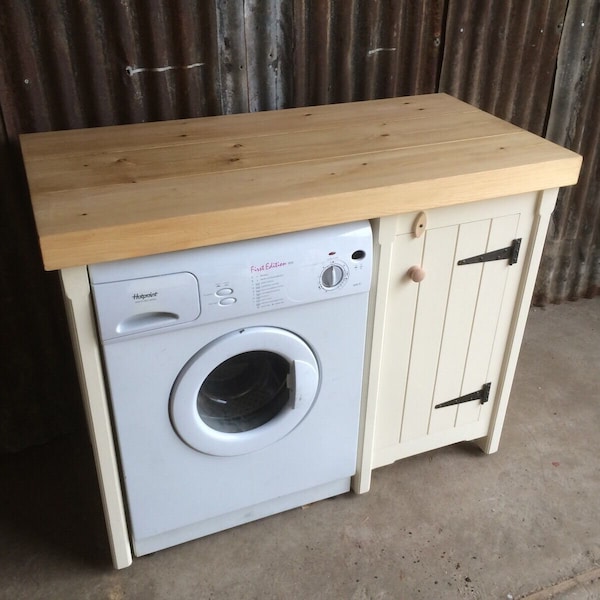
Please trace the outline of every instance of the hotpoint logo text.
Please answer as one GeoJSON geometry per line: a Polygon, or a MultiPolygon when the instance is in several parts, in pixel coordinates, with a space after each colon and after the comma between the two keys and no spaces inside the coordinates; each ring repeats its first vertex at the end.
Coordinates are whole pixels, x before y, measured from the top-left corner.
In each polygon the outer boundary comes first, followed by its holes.
{"type": "Polygon", "coordinates": [[[147,300],[152,299],[158,296],[158,292],[154,291],[155,292],[141,293],[134,293],[132,296],[133,300],[137,302],[138,301],[143,301],[147,300]]]}

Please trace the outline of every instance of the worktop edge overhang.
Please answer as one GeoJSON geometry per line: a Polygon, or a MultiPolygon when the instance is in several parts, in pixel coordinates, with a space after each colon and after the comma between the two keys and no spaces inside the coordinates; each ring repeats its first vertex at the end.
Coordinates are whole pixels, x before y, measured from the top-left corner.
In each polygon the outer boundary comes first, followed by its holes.
{"type": "MultiPolygon", "coordinates": [[[[354,177],[363,158],[359,157],[344,170],[340,169],[340,182],[332,184],[321,177],[331,168],[338,170],[339,165],[326,165],[316,177],[297,176],[299,164],[283,165],[287,170],[286,175],[294,178],[294,186],[299,185],[299,191],[280,195],[273,185],[273,172],[271,168],[238,170],[232,174],[246,177],[247,181],[240,177],[219,190],[220,198],[225,199],[216,207],[211,193],[198,194],[198,186],[210,186],[219,173],[202,174],[196,177],[169,178],[158,197],[154,192],[158,187],[151,180],[132,186],[131,182],[116,184],[100,192],[95,188],[41,191],[29,190],[39,237],[67,234],[76,231],[92,232],[100,228],[129,226],[149,221],[243,210],[250,210],[307,200],[367,193],[372,190],[401,189],[405,186],[422,185],[435,187],[436,182],[476,179],[482,182],[518,176],[528,190],[567,186],[576,183],[581,168],[582,156],[562,148],[560,153],[551,153],[542,159],[510,161],[499,158],[495,166],[490,166],[490,156],[485,164],[479,165],[475,158],[467,168],[451,168],[437,169],[433,162],[425,170],[426,162],[416,163],[418,173],[410,174],[411,165],[402,166],[397,176],[390,171],[370,178],[354,177]],[[130,206],[126,215],[123,211],[122,206],[130,206]],[[178,208],[172,209],[176,201],[178,208]]],[[[383,151],[376,156],[388,154],[383,151]]]]}
{"type": "Polygon", "coordinates": [[[188,249],[286,233],[342,223],[421,211],[553,188],[570,186],[577,182],[582,158],[575,154],[575,158],[556,160],[554,165],[546,163],[543,176],[532,176],[530,165],[514,168],[446,177],[435,180],[418,181],[392,186],[303,198],[289,202],[247,206],[97,228],[39,235],[39,240],[45,269],[49,271],[84,265],[188,249]]]}

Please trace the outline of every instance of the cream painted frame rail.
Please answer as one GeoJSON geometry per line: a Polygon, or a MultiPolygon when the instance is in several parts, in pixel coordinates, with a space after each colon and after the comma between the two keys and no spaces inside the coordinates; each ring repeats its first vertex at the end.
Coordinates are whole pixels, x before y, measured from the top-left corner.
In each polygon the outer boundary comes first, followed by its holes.
{"type": "Polygon", "coordinates": [[[132,556],[112,429],[108,400],[104,382],[103,369],[95,322],[88,275],[86,267],[71,267],[60,271],[61,281],[82,396],[93,450],[113,564],[118,570],[132,564],[132,556]]]}
{"type": "Polygon", "coordinates": [[[558,187],[540,192],[535,219],[532,230],[532,241],[529,252],[525,259],[525,270],[523,274],[516,307],[510,332],[501,377],[502,387],[499,391],[491,426],[487,436],[479,441],[480,446],[485,453],[492,453],[498,450],[500,438],[505,417],[519,354],[525,329],[531,301],[551,215],[556,203],[558,187]]]}

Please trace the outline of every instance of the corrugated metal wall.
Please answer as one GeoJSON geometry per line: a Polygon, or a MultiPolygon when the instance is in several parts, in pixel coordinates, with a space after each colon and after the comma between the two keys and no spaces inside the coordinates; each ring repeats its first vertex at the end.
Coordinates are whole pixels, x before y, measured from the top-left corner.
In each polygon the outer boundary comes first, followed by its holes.
{"type": "Polygon", "coordinates": [[[500,2],[475,0],[449,1],[440,89],[539,135],[543,134],[552,95],[555,69],[567,0],[542,1],[536,0],[504,0],[500,2]]]}
{"type": "Polygon", "coordinates": [[[566,16],[558,60],[555,85],[546,137],[560,144],[573,149],[584,156],[584,165],[578,184],[561,192],[553,218],[543,257],[533,302],[541,305],[562,300],[596,296],[600,294],[600,44],[600,1],[570,1],[566,16]]]}
{"type": "Polygon", "coordinates": [[[580,184],[561,193],[534,296],[539,304],[600,294],[600,183],[598,154],[600,74],[599,0],[290,0],[3,0],[0,16],[0,176],[2,249],[0,253],[3,286],[0,292],[2,345],[14,349],[0,372],[4,384],[0,401],[0,449],[17,449],[63,431],[76,410],[75,379],[56,277],[42,272],[18,145],[18,133],[180,118],[445,91],[530,130],[583,153],[586,158],[580,184]]]}
{"type": "Polygon", "coordinates": [[[293,105],[302,106],[436,92],[442,56],[441,38],[443,32],[445,0],[431,0],[427,2],[376,0],[295,0],[293,18],[293,70],[290,75],[293,81],[293,105]]]}

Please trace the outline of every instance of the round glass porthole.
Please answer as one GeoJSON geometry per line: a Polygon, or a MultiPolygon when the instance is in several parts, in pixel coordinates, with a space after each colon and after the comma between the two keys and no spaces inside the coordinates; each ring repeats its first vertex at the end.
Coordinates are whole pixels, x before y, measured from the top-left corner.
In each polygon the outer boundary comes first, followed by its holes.
{"type": "Polygon", "coordinates": [[[265,424],[278,414],[288,401],[290,391],[287,385],[289,370],[289,363],[279,355],[269,351],[251,351],[229,358],[218,366],[207,376],[198,393],[198,412],[203,422],[213,429],[223,432],[242,432],[252,430],[265,424]]]}
{"type": "Polygon", "coordinates": [[[230,332],[212,341],[197,352],[183,367],[173,385],[169,406],[171,422],[176,433],[189,447],[211,455],[230,456],[248,453],[264,448],[292,432],[309,412],[317,396],[320,383],[320,370],[316,356],[304,340],[289,331],[273,327],[251,327],[230,332]]]}

